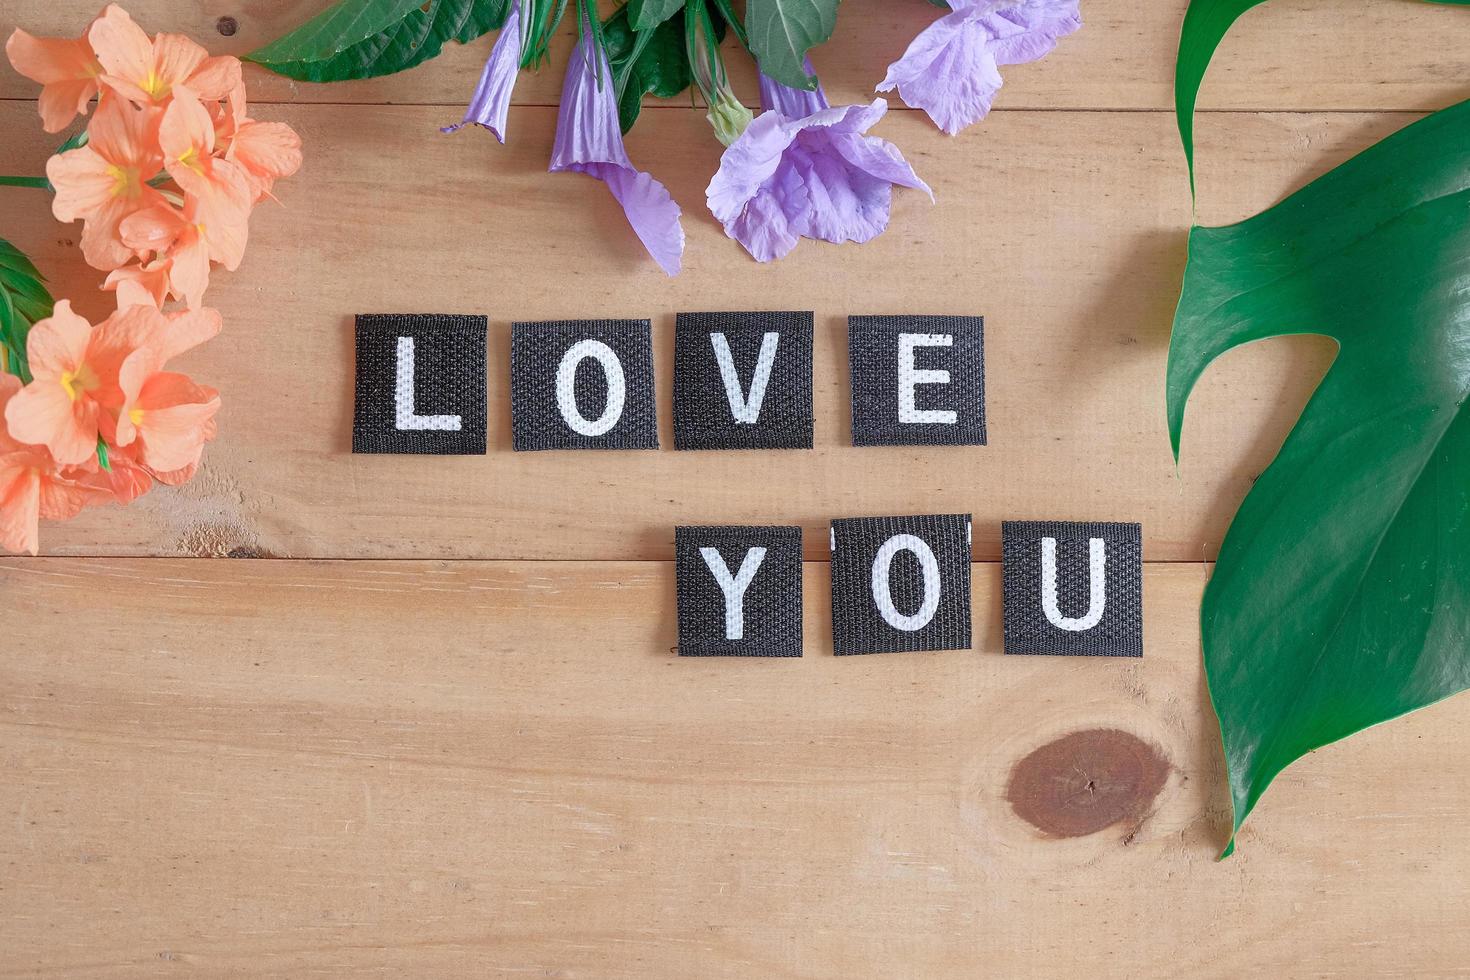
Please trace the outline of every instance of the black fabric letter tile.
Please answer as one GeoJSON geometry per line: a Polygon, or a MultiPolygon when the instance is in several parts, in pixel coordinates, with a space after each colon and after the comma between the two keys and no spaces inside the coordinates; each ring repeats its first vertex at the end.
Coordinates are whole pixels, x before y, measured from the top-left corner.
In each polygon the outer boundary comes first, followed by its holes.
{"type": "Polygon", "coordinates": [[[511,407],[514,450],[520,451],[562,449],[657,449],[658,441],[650,328],[648,320],[579,320],[513,324],[511,366],[511,407]]]}
{"type": "Polygon", "coordinates": [[[1003,589],[1005,653],[1012,654],[1142,657],[1142,577],[1141,526],[1135,523],[1003,521],[1003,589]]]}
{"type": "Polygon", "coordinates": [[[832,521],[832,607],[834,651],[838,655],[907,651],[966,649],[971,647],[971,575],[970,514],[840,519],[832,521]]]}
{"type": "Polygon", "coordinates": [[[675,554],[679,648],[679,656],[800,657],[802,653],[802,535],[800,527],[728,527],[676,527],[675,554]]]}
{"type": "Polygon", "coordinates": [[[983,330],[982,316],[849,316],[849,345],[854,445],[985,445],[987,440],[985,408],[983,330]]]}
{"type": "Polygon", "coordinates": [[[356,366],[353,452],[368,454],[424,454],[471,455],[486,453],[486,346],[487,320],[485,316],[422,314],[359,314],[356,318],[356,366]]]}
{"type": "Polygon", "coordinates": [[[812,448],[813,438],[812,379],[813,351],[813,314],[809,312],[734,312],[726,313],[678,313],[675,337],[674,413],[675,448],[680,450],[812,448]]]}

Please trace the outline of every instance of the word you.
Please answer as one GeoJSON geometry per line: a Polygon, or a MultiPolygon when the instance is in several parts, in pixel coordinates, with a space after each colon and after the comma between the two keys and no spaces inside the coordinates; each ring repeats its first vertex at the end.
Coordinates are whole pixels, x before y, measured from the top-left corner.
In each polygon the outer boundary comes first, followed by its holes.
{"type": "MultiPolygon", "coordinates": [[[[675,449],[812,449],[813,314],[809,312],[679,313],[676,320],[673,386],[675,449]]],[[[648,320],[572,320],[513,324],[510,365],[513,447],[518,451],[565,449],[655,449],[659,447],[650,324],[648,320]]],[[[478,454],[486,452],[486,318],[478,315],[363,314],[356,321],[357,376],[353,447],[357,453],[478,454]]],[[[984,445],[986,441],[983,317],[906,315],[849,317],[853,443],[857,445],[984,445]]]]}
{"type": "MultiPolygon", "coordinates": [[[[831,523],[832,641],[836,655],[971,648],[971,515],[917,516],[837,519],[831,523]]],[[[1142,657],[1142,530],[1139,524],[1019,521],[1002,523],[1004,648],[1006,653],[1142,657]]],[[[677,527],[675,537],[679,654],[685,656],[798,657],[802,652],[802,533],[800,527],[677,527]]]]}

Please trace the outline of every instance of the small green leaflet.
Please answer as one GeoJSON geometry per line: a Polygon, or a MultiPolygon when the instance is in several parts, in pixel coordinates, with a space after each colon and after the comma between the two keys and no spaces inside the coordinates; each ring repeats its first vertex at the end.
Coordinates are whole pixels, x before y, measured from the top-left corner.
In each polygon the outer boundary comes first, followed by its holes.
{"type": "MultiPolygon", "coordinates": [[[[1266,0],[1192,0],[1185,14],[1176,60],[1175,87],[1176,115],[1189,171],[1192,190],[1194,183],[1194,111],[1200,86],[1207,68],[1216,49],[1234,22],[1242,15],[1266,0]]],[[[1455,5],[1470,5],[1470,0],[1427,0],[1432,3],[1455,5]]]]}
{"type": "Polygon", "coordinates": [[[44,279],[27,257],[7,241],[0,239],[0,349],[4,356],[4,370],[28,383],[31,379],[25,356],[27,335],[33,323],[51,316],[54,302],[44,285],[44,279]]]}
{"type": "Polygon", "coordinates": [[[685,7],[685,0],[629,0],[625,8],[627,20],[633,30],[643,31],[664,23],[685,7]]]}
{"type": "Polygon", "coordinates": [[[829,40],[835,25],[838,0],[747,0],[745,25],[749,35],[750,45],[762,71],[768,76],[793,88],[814,90],[818,80],[807,73],[804,63],[808,50],[829,40]]]}
{"type": "Polygon", "coordinates": [[[1235,226],[1191,229],[1184,283],[1170,344],[1167,383],[1170,431],[1177,453],[1186,400],[1197,379],[1213,360],[1234,347],[1267,337],[1314,332],[1337,340],[1340,353],[1272,463],[1256,481],[1231,523],[1203,598],[1201,624],[1206,674],[1223,741],[1237,831],[1276,774],[1312,750],[1470,687],[1470,369],[1470,101],[1415,122],[1266,211],[1235,226]]]}
{"type": "Polygon", "coordinates": [[[405,70],[436,56],[446,41],[468,42],[504,24],[510,0],[343,0],[316,18],[246,57],[279,74],[303,81],[324,82],[382,76],[405,70]]]}

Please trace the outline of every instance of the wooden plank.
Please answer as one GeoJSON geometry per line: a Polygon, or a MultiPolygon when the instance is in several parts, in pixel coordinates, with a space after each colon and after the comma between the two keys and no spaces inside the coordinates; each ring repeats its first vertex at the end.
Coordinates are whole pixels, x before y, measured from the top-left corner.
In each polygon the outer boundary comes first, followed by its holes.
{"type": "MultiPolygon", "coordinates": [[[[300,106],[272,111],[301,130],[309,151],[305,170],[278,188],[284,206],[258,209],[246,262],[236,274],[217,272],[207,299],[224,313],[225,332],[183,366],[225,393],[220,434],[196,483],[45,530],[42,547],[54,554],[270,554],[284,557],[669,558],[676,523],[800,523],[808,529],[808,557],[825,557],[824,530],[832,516],[924,512],[973,512],[977,558],[999,557],[999,521],[1009,518],[1142,520],[1150,560],[1211,560],[1235,506],[1280,442],[1330,357],[1328,343],[1299,338],[1232,352],[1204,380],[1190,414],[1181,476],[1176,478],[1165,429],[1163,383],[1167,334],[1182,266],[1189,196],[1170,116],[1163,114],[1010,113],[993,121],[984,153],[964,152],[904,112],[880,124],[936,189],[937,206],[916,192],[897,192],[892,229],[862,248],[806,244],[771,267],[751,263],[702,208],[703,189],[718,160],[718,144],[695,139],[702,124],[688,112],[658,111],[633,141],[633,159],[648,161],[686,209],[686,272],[670,280],[645,258],[607,190],[581,175],[546,175],[554,109],[525,108],[511,114],[520,138],[504,149],[489,138],[439,138],[429,108],[300,106]],[[673,313],[704,308],[817,310],[815,452],[699,453],[513,453],[509,447],[509,321],[584,316],[653,316],[663,444],[670,446],[673,313]],[[387,310],[489,314],[490,454],[469,458],[351,456],[353,314],[387,310]],[[851,448],[845,315],[914,311],[986,315],[991,446],[980,448],[851,448]]],[[[1200,129],[1201,220],[1238,220],[1409,121],[1409,115],[1215,115],[1200,129]]],[[[109,302],[74,246],[78,226],[57,226],[40,191],[0,187],[8,234],[81,309],[101,319],[109,302]]],[[[41,165],[47,145],[35,129],[18,125],[24,107],[0,104],[0,124],[21,136],[0,150],[0,172],[41,165]]]]}
{"type": "Polygon", "coordinates": [[[830,657],[825,564],[806,567],[807,657],[793,661],[693,661],[674,658],[673,575],[668,563],[320,562],[42,559],[0,561],[0,608],[9,638],[0,666],[1,973],[8,976],[331,975],[646,977],[946,977],[1001,976],[1358,975],[1456,974],[1470,955],[1459,921],[1470,894],[1462,733],[1470,706],[1460,698],[1314,754],[1283,775],[1246,828],[1237,857],[1215,864],[1227,817],[1214,725],[1204,698],[1195,614],[1205,571],[1199,564],[1149,565],[1145,576],[1147,655],[1139,662],[999,656],[998,567],[975,566],[976,652],[830,657]],[[1096,743],[1050,777],[1087,795],[1057,812],[1095,816],[1106,799],[1128,816],[1103,830],[1071,838],[1044,835],[1007,801],[1018,760],[1061,737],[1094,729],[1121,729],[1168,762],[1157,795],[1136,792],[1127,765],[1098,769],[1096,743]]]}
{"type": "MultiPolygon", "coordinates": [[[[1357,0],[1346,18],[1340,0],[1278,0],[1246,15],[1223,44],[1203,94],[1202,107],[1241,109],[1434,109],[1461,99],[1467,66],[1467,23],[1463,10],[1402,0],[1357,0]]],[[[1004,69],[1007,86],[997,103],[1000,108],[1166,109],[1172,107],[1172,64],[1186,0],[1085,0],[1085,27],[1042,63],[1004,69]]],[[[816,61],[834,101],[867,100],[891,61],[938,12],[920,0],[845,0],[834,40],[818,50],[816,61]]],[[[465,104],[492,43],[487,37],[465,47],[451,45],[437,60],[393,78],[327,85],[300,84],[259,71],[251,77],[252,97],[261,101],[465,104]]],[[[245,54],[303,22],[325,6],[327,0],[201,0],[183,6],[170,0],[133,0],[128,7],[145,28],[186,33],[220,53],[245,54]],[[222,38],[218,28],[223,17],[232,18],[236,33],[222,38]]],[[[17,25],[40,34],[76,35],[95,13],[96,4],[39,0],[11,0],[0,19],[4,35],[17,25]]],[[[570,17],[547,69],[522,77],[515,97],[524,104],[555,104],[573,23],[570,17]]],[[[754,105],[755,91],[750,63],[732,44],[728,56],[739,93],[754,105]]],[[[35,88],[6,68],[0,70],[0,98],[30,98],[35,88]]]]}

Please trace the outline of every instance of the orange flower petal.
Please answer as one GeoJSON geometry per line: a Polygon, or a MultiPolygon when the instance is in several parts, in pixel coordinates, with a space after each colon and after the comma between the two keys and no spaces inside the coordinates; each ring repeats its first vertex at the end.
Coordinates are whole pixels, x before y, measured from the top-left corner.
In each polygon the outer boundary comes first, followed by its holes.
{"type": "Polygon", "coordinates": [[[87,482],[108,491],[117,503],[128,504],[152,488],[153,477],[136,459],[131,448],[113,447],[110,453],[110,471],[103,471],[89,478],[87,482]]]}
{"type": "Polygon", "coordinates": [[[183,298],[191,309],[200,308],[209,281],[209,257],[207,244],[196,236],[189,240],[178,243],[170,252],[170,287],[174,294],[183,298]]]}
{"type": "Polygon", "coordinates": [[[86,39],[72,39],[36,37],[23,30],[15,29],[6,43],[6,54],[16,71],[31,80],[43,85],[87,79],[95,80],[101,68],[86,39]]]}
{"type": "Polygon", "coordinates": [[[249,174],[257,179],[257,184],[263,192],[268,192],[274,180],[294,174],[300,167],[302,158],[300,138],[292,128],[284,123],[248,121],[240,126],[231,142],[229,156],[249,174]]]}
{"type": "Polygon", "coordinates": [[[84,146],[50,157],[46,165],[46,174],[56,191],[52,204],[54,217],[63,222],[71,222],[97,212],[112,199],[116,179],[109,171],[109,163],[90,146],[84,146]]]}
{"type": "MultiPolygon", "coordinates": [[[[27,357],[34,379],[58,381],[64,372],[75,371],[84,361],[92,332],[91,324],[73,311],[69,300],[64,299],[55,303],[52,316],[36,322],[30,331],[27,340],[27,357]]],[[[40,440],[23,440],[34,443],[40,440]]]]}
{"type": "Polygon", "coordinates": [[[138,252],[154,251],[159,252],[168,250],[190,227],[181,211],[164,202],[154,206],[134,212],[119,223],[119,237],[123,244],[138,252]]]}
{"type": "Polygon", "coordinates": [[[226,99],[235,91],[243,87],[241,64],[238,58],[231,56],[207,57],[185,80],[185,84],[204,101],[217,101],[226,99]]]}
{"type": "Polygon", "coordinates": [[[39,516],[49,520],[65,520],[73,518],[86,507],[111,502],[114,498],[105,482],[94,477],[84,481],[76,481],[44,476],[39,480],[39,516]]]}
{"type": "Polygon", "coordinates": [[[213,309],[197,309],[182,313],[168,314],[166,327],[152,345],[166,361],[178,356],[217,336],[222,326],[222,318],[218,311],[213,309]]]}
{"type": "Polygon", "coordinates": [[[59,381],[37,381],[28,385],[10,399],[5,408],[5,417],[11,436],[22,442],[46,446],[60,465],[80,464],[96,453],[97,431],[97,404],[88,398],[73,400],[59,381]]]}
{"type": "MultiPolygon", "coordinates": [[[[114,197],[109,199],[100,209],[89,216],[85,221],[80,242],[84,258],[93,268],[105,271],[113,270],[129,262],[134,256],[133,250],[129,248],[119,239],[119,226],[122,220],[141,207],[140,203],[114,197]]],[[[149,189],[150,193],[141,204],[145,206],[154,199],[162,200],[155,190],[149,189]]]]}
{"type": "Polygon", "coordinates": [[[109,95],[103,97],[93,120],[88,129],[88,145],[110,164],[130,171],[127,194],[136,196],[137,187],[156,176],[162,165],[162,156],[158,148],[156,131],[161,117],[159,110],[135,106],[125,99],[109,95]]]}
{"type": "Polygon", "coordinates": [[[43,88],[38,101],[38,107],[45,132],[56,133],[65,129],[78,114],[87,114],[89,102],[99,89],[95,80],[74,80],[48,84],[43,88]]]}
{"type": "Polygon", "coordinates": [[[120,93],[140,101],[150,101],[153,95],[145,88],[154,66],[153,42],[123,9],[110,3],[88,30],[87,37],[105,73],[104,81],[119,89],[120,93]]]}
{"type": "MultiPolygon", "coordinates": [[[[169,290],[169,274],[171,260],[165,258],[146,265],[127,265],[108,274],[103,289],[116,291],[117,309],[122,310],[135,305],[150,305],[160,308],[167,298],[169,290]]],[[[126,228],[133,215],[122,223],[124,242],[127,238],[126,228]]]]}
{"type": "Polygon", "coordinates": [[[153,42],[153,67],[163,89],[160,97],[171,94],[173,87],[187,83],[190,78],[209,58],[208,52],[201,45],[184,35],[165,33],[158,33],[153,42]]]}
{"type": "Polygon", "coordinates": [[[15,454],[10,456],[0,456],[0,547],[12,552],[25,552],[35,556],[38,552],[39,540],[38,528],[40,477],[27,454],[15,454]]]}
{"type": "Polygon", "coordinates": [[[139,399],[140,419],[138,426],[141,447],[140,458],[149,467],[160,472],[176,471],[197,464],[211,430],[208,426],[221,405],[217,392],[197,385],[181,373],[161,372],[149,378],[139,399]]]}
{"type": "Polygon", "coordinates": [[[191,91],[181,86],[165,111],[159,127],[158,138],[163,155],[164,165],[170,174],[186,192],[202,195],[209,192],[214,144],[214,125],[208,111],[191,91]]]}

